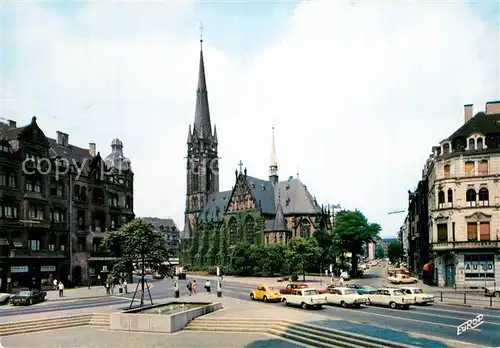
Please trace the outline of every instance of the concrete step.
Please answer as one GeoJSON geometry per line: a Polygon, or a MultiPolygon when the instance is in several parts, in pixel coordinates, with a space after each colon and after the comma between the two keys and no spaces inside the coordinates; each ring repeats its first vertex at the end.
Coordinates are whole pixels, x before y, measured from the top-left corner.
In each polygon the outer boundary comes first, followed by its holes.
{"type": "Polygon", "coordinates": [[[266,328],[258,328],[236,327],[230,327],[224,326],[225,327],[218,326],[210,327],[198,326],[194,327],[190,326],[186,326],[188,327],[185,327],[184,331],[191,331],[198,332],[202,331],[207,332],[232,332],[245,333],[249,332],[254,333],[261,333],[266,332],[266,328]]]}
{"type": "Polygon", "coordinates": [[[0,324],[0,330],[1,328],[10,327],[14,327],[26,325],[30,325],[39,322],[49,323],[52,322],[59,322],[57,323],[63,322],[67,320],[86,318],[89,320],[91,319],[93,315],[91,314],[85,314],[81,315],[69,316],[62,317],[44,318],[21,321],[11,322],[0,324]]]}
{"type": "Polygon", "coordinates": [[[34,327],[42,325],[60,325],[61,323],[70,322],[82,322],[89,323],[91,319],[92,318],[86,317],[83,317],[79,318],[75,318],[57,321],[48,321],[43,320],[35,321],[29,323],[25,323],[19,322],[14,325],[14,324],[7,325],[3,326],[0,326],[0,331],[4,330],[8,330],[26,327],[34,327]]]}
{"type": "Polygon", "coordinates": [[[76,321],[72,321],[62,322],[57,324],[47,324],[45,325],[41,324],[34,326],[29,326],[12,328],[0,330],[0,337],[35,332],[58,329],[74,327],[86,325],[88,324],[88,321],[83,320],[79,321],[74,320],[76,321]]]}
{"type": "Polygon", "coordinates": [[[295,343],[303,344],[309,347],[333,348],[346,348],[346,345],[336,345],[332,344],[324,345],[318,345],[318,342],[316,338],[311,339],[291,332],[286,332],[279,330],[271,329],[267,332],[275,336],[284,338],[289,340],[295,343]]]}

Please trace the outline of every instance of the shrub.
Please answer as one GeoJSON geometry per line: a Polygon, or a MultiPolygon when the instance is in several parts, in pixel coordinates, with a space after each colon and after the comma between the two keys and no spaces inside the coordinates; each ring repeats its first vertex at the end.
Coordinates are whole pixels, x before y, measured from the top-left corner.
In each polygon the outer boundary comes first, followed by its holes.
{"type": "Polygon", "coordinates": [[[281,280],[285,281],[289,281],[290,277],[289,276],[285,276],[281,278],[283,279],[281,280]]]}
{"type": "Polygon", "coordinates": [[[294,281],[298,281],[298,275],[295,275],[295,274],[291,276],[291,280],[294,281]]]}

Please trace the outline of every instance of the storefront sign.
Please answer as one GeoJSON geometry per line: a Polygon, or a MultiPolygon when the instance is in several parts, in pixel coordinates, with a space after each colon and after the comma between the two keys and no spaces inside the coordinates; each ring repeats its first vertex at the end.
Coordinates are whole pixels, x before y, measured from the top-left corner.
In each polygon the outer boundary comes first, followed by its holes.
{"type": "Polygon", "coordinates": [[[24,273],[28,272],[28,267],[26,266],[11,266],[11,273],[24,273]]]}
{"type": "Polygon", "coordinates": [[[112,261],[116,260],[116,257],[89,257],[88,260],[91,261],[112,261]]]}
{"type": "Polygon", "coordinates": [[[103,266],[102,268],[102,272],[108,272],[107,266],[103,266]]]}
{"type": "Polygon", "coordinates": [[[41,272],[54,272],[56,271],[56,267],[54,266],[41,266],[40,269],[41,272]]]}
{"type": "Polygon", "coordinates": [[[465,273],[494,273],[494,265],[492,261],[482,261],[484,262],[476,261],[472,261],[470,262],[466,262],[465,265],[465,273]]]}

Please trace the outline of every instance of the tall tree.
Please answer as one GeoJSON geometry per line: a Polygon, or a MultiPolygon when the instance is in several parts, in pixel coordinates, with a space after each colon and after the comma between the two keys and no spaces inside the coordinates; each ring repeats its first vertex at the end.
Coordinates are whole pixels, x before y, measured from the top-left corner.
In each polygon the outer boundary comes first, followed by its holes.
{"type": "Polygon", "coordinates": [[[341,214],[337,215],[333,229],[334,243],[341,249],[346,250],[351,253],[351,275],[353,276],[357,273],[358,263],[358,255],[362,254],[363,245],[367,242],[374,242],[379,235],[381,228],[377,223],[369,223],[367,219],[360,211],[357,210],[353,211],[346,211],[341,214]]]}
{"type": "Polygon", "coordinates": [[[333,234],[329,231],[325,229],[319,229],[313,234],[313,238],[316,239],[321,250],[321,254],[318,266],[330,264],[335,264],[336,258],[338,251],[333,242],[333,234]]]}
{"type": "Polygon", "coordinates": [[[145,267],[146,263],[153,267],[154,269],[159,270],[164,262],[168,262],[169,258],[169,253],[165,241],[164,236],[161,232],[154,230],[151,224],[141,219],[135,219],[122,226],[119,230],[108,232],[104,240],[104,247],[109,251],[112,256],[117,258],[114,264],[113,269],[113,273],[126,271],[131,272],[133,263],[141,262],[142,266],[141,289],[142,289],[140,303],[141,308],[144,304],[145,276],[145,267]]]}
{"type": "Polygon", "coordinates": [[[385,258],[385,251],[382,245],[377,245],[375,251],[375,255],[376,259],[381,259],[385,258]]]}
{"type": "Polygon", "coordinates": [[[398,268],[400,266],[400,262],[403,260],[404,256],[404,252],[403,245],[398,241],[394,241],[389,244],[388,248],[388,252],[387,252],[390,262],[397,265],[398,268]]]}
{"type": "Polygon", "coordinates": [[[290,265],[294,268],[300,268],[301,272],[303,276],[303,281],[305,281],[305,271],[308,264],[316,262],[321,255],[321,249],[318,244],[317,240],[312,237],[303,237],[299,238],[292,238],[287,247],[286,253],[286,257],[290,265]]]}

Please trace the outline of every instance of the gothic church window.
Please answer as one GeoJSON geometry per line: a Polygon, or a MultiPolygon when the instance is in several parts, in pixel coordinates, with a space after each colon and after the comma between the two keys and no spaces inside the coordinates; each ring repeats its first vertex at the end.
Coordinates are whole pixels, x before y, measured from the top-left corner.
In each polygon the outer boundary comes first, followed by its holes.
{"type": "Polygon", "coordinates": [[[253,217],[249,216],[248,216],[245,223],[245,239],[247,243],[254,243],[255,229],[255,221],[253,217]]]}
{"type": "Polygon", "coordinates": [[[310,235],[310,225],[309,221],[305,220],[302,220],[300,224],[300,236],[303,237],[309,237],[310,235]]]}
{"type": "Polygon", "coordinates": [[[229,244],[231,245],[235,245],[237,242],[237,222],[235,218],[234,217],[230,219],[229,224],[229,229],[228,227],[229,233],[229,244]]]}

